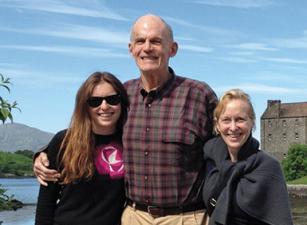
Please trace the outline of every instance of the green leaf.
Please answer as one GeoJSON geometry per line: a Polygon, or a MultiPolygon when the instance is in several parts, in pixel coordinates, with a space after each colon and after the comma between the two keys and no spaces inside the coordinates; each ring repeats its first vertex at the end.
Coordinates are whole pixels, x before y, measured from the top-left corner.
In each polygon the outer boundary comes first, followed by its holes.
{"type": "Polygon", "coordinates": [[[9,78],[4,78],[4,77],[0,72],[0,87],[5,87],[3,88],[7,89],[8,92],[10,92],[10,87],[9,89],[8,84],[12,84],[11,83],[9,78]]]}
{"type": "Polygon", "coordinates": [[[6,108],[2,108],[0,109],[0,113],[1,117],[0,115],[2,121],[4,121],[9,117],[10,111],[6,108]]]}
{"type": "MultiPolygon", "coordinates": [[[[13,110],[11,109],[16,109],[20,111],[21,112],[20,108],[18,106],[17,108],[17,103],[15,100],[13,103],[9,103],[8,101],[4,99],[0,96],[0,119],[2,122],[3,123],[8,119],[10,119],[12,123],[13,119],[13,117],[11,111],[13,110]]],[[[10,78],[5,78],[0,72],[0,87],[6,88],[9,93],[10,91],[9,85],[11,85],[10,78]]]]}

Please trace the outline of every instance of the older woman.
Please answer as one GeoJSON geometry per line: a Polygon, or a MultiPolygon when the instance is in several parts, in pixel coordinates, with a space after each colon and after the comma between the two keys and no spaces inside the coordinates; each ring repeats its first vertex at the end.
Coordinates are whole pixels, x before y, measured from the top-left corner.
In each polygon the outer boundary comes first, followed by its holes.
{"type": "Polygon", "coordinates": [[[208,212],[210,216],[209,225],[292,225],[291,215],[286,184],[279,162],[264,152],[260,150],[258,141],[252,137],[252,130],[255,125],[255,114],[249,96],[241,90],[235,89],[227,92],[222,96],[214,112],[215,130],[219,137],[209,140],[204,147],[204,156],[207,167],[207,174],[203,190],[203,198],[208,212]]]}

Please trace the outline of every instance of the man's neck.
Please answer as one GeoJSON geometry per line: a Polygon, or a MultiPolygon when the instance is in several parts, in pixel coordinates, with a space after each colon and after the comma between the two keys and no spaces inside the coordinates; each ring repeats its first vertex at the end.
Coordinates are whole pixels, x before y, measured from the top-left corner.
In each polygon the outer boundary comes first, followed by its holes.
{"type": "Polygon", "coordinates": [[[170,74],[168,70],[167,72],[161,73],[143,73],[141,74],[141,78],[142,84],[144,89],[148,92],[152,90],[154,90],[158,88],[164,84],[166,83],[170,76],[170,74]]]}

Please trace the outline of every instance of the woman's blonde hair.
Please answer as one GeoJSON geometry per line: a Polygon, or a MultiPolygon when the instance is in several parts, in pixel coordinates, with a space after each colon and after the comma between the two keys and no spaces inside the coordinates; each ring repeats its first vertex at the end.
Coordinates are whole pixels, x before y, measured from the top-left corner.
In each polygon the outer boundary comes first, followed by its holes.
{"type": "Polygon", "coordinates": [[[252,120],[253,124],[253,129],[255,129],[255,122],[256,118],[253,106],[252,105],[249,95],[243,91],[239,89],[233,89],[226,91],[224,94],[220,99],[217,106],[216,107],[213,114],[214,118],[214,130],[215,134],[219,134],[219,132],[217,129],[217,123],[221,115],[225,110],[228,103],[232,100],[241,100],[245,102],[249,105],[249,109],[248,114],[249,118],[252,120]]]}
{"type": "Polygon", "coordinates": [[[82,84],[77,93],[76,97],[74,110],[69,127],[62,142],[60,153],[62,157],[59,163],[59,168],[61,171],[61,183],[69,183],[82,178],[88,179],[92,177],[95,169],[94,164],[94,156],[95,142],[89,110],[89,106],[87,104],[87,100],[91,95],[95,87],[99,84],[105,82],[109,83],[121,97],[121,115],[117,123],[117,133],[121,136],[124,122],[126,121],[129,102],[127,94],[123,85],[113,74],[106,72],[95,72],[89,76],[87,80],[82,84]]]}

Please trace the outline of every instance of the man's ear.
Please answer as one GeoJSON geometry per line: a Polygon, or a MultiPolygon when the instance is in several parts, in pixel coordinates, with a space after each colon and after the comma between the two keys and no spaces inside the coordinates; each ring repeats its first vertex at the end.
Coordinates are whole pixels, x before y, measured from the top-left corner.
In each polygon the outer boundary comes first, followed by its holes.
{"type": "Polygon", "coordinates": [[[132,53],[133,47],[131,43],[129,43],[128,46],[129,51],[132,56],[132,53]]]}
{"type": "Polygon", "coordinates": [[[170,49],[170,57],[174,57],[176,54],[178,50],[178,46],[177,42],[173,42],[170,49]]]}

